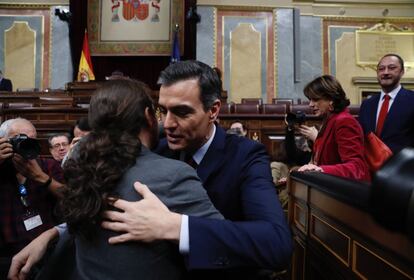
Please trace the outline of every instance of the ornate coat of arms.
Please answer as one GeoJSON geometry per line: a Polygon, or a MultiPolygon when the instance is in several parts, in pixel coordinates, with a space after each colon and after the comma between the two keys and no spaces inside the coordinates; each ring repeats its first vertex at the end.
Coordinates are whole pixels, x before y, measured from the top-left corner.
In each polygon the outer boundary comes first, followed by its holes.
{"type": "Polygon", "coordinates": [[[140,20],[142,21],[148,19],[150,6],[155,10],[155,12],[151,19],[152,22],[156,22],[160,20],[158,16],[160,10],[160,6],[159,4],[161,0],[110,0],[112,3],[112,7],[111,9],[112,13],[112,17],[111,22],[118,22],[119,20],[118,12],[120,5],[121,1],[123,5],[122,10],[122,15],[124,19],[128,21],[132,20],[136,21],[140,20]]]}

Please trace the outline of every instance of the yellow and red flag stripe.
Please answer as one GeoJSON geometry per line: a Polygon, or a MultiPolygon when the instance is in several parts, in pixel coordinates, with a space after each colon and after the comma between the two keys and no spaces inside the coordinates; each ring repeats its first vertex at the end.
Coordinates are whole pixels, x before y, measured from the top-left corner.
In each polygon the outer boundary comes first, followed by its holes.
{"type": "Polygon", "coordinates": [[[83,42],[83,46],[80,60],[78,73],[77,77],[77,81],[84,81],[95,80],[90,54],[87,32],[85,29],[84,39],[83,42]]]}

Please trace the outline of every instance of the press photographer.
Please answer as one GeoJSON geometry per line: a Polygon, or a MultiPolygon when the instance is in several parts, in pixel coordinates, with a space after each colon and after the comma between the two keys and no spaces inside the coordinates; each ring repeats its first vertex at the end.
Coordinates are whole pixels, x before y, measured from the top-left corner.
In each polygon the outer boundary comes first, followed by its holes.
{"type": "Polygon", "coordinates": [[[55,219],[53,215],[53,209],[59,190],[62,186],[63,176],[62,170],[58,163],[49,159],[42,159],[38,158],[40,147],[37,138],[36,128],[26,119],[18,118],[5,121],[0,127],[0,244],[0,279],[6,279],[12,256],[16,253],[42,232],[55,225],[55,219]]]}
{"type": "MultiPolygon", "coordinates": [[[[286,126],[285,133],[285,140],[282,141],[279,147],[277,154],[273,155],[273,160],[271,164],[271,168],[274,184],[278,187],[284,186],[286,183],[286,178],[289,174],[289,170],[293,167],[303,165],[309,163],[311,159],[312,149],[312,143],[316,138],[318,132],[316,128],[317,127],[304,125],[306,118],[306,114],[301,111],[296,111],[295,113],[289,112],[285,117],[285,122],[286,126]],[[297,132],[302,136],[296,136],[297,132]]],[[[280,194],[279,198],[284,196],[280,194]]]]}

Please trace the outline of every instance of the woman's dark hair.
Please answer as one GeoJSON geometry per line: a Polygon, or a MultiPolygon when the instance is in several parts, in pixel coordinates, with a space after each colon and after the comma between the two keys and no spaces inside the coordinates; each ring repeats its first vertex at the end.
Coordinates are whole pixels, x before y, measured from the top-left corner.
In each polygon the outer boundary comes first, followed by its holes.
{"type": "Polygon", "coordinates": [[[130,80],[116,80],[106,82],[102,87],[98,89],[91,99],[88,116],[88,121],[92,131],[80,141],[73,157],[67,160],[64,167],[64,174],[66,185],[60,207],[63,220],[67,222],[70,232],[77,233],[87,238],[91,237],[101,221],[101,213],[108,208],[108,196],[116,196],[114,189],[126,171],[135,164],[137,157],[141,150],[141,144],[138,138],[139,131],[148,125],[145,115],[146,107],[155,118],[153,106],[147,86],[141,82],[130,80]]]}
{"type": "Polygon", "coordinates": [[[333,101],[333,112],[338,113],[344,110],[348,106],[350,105],[350,101],[346,97],[346,95],[341,85],[338,80],[334,77],[330,75],[324,75],[315,79],[306,85],[304,89],[304,93],[307,98],[316,100],[323,99],[329,100],[333,101]]]}

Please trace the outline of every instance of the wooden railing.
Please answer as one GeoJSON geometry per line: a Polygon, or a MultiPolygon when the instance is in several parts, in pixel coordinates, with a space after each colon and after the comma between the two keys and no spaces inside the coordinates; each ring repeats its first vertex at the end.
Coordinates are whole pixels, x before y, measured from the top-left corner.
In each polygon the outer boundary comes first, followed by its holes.
{"type": "Polygon", "coordinates": [[[344,179],[320,173],[305,173],[293,172],[288,181],[289,195],[289,223],[293,231],[294,251],[292,266],[292,279],[414,279],[414,245],[406,235],[388,230],[376,222],[371,215],[371,186],[367,184],[344,179]]]}
{"type": "MultiPolygon", "coordinates": [[[[36,128],[40,128],[44,131],[39,135],[49,135],[55,130],[60,132],[71,127],[78,118],[87,114],[87,110],[92,95],[95,89],[99,87],[101,83],[70,83],[65,91],[60,90],[56,91],[38,92],[0,92],[0,121],[20,116],[28,119],[34,122],[36,128]],[[49,132],[47,129],[47,125],[51,128],[49,132]]],[[[285,116],[287,112],[293,112],[302,111],[306,113],[306,125],[320,124],[320,120],[311,115],[308,105],[304,104],[282,103],[278,104],[236,104],[232,103],[226,104],[222,104],[219,116],[220,123],[225,129],[229,128],[232,122],[239,120],[243,122],[248,128],[248,137],[265,145],[268,152],[271,156],[275,156],[279,149],[281,141],[284,139],[286,124],[285,123],[285,116]]],[[[359,107],[353,106],[350,112],[357,116],[359,107]]],[[[158,91],[154,91],[154,99],[158,95],[158,91]]]]}

